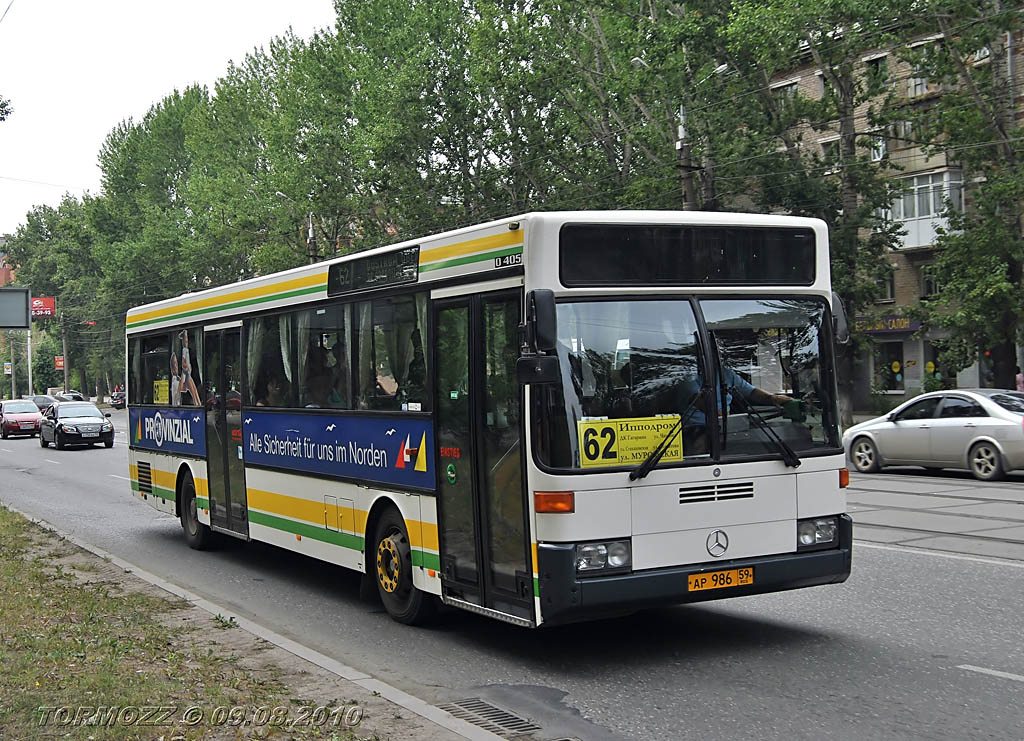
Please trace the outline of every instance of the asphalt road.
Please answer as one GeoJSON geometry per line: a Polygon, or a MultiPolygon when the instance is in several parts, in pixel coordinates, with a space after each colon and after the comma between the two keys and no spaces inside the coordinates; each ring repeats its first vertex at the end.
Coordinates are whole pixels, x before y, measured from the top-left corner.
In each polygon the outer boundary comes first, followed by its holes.
{"type": "MultiPolygon", "coordinates": [[[[35,439],[0,440],[0,500],[328,655],[436,704],[478,697],[528,717],[542,727],[535,739],[580,739],[887,738],[1020,738],[1024,722],[1024,562],[863,542],[855,554],[853,576],[843,585],[646,612],[614,620],[530,631],[451,610],[437,627],[416,630],[390,621],[381,608],[358,600],[358,579],[353,573],[263,545],[226,540],[218,550],[202,553],[185,547],[178,522],[131,496],[127,478],[124,412],[113,412],[120,438],[113,449],[42,450],[35,439]]],[[[964,479],[953,475],[954,488],[965,489],[964,479]]]]}

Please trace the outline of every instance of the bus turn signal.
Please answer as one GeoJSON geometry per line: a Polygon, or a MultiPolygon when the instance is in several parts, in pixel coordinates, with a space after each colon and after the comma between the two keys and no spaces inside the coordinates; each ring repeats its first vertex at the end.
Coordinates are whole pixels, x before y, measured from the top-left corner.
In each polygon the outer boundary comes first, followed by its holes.
{"type": "Polygon", "coordinates": [[[534,491],[535,508],[535,512],[540,513],[574,513],[574,492],[570,491],[547,492],[545,491],[534,491]]]}
{"type": "Polygon", "coordinates": [[[845,488],[849,486],[849,477],[850,473],[848,468],[840,468],[839,471],[839,488],[845,488]]]}

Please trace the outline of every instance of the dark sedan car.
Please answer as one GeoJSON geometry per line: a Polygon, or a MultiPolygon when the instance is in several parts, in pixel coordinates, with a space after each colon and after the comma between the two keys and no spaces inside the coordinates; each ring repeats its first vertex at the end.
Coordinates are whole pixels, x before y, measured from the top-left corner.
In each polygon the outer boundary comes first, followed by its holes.
{"type": "Polygon", "coordinates": [[[41,412],[43,411],[53,404],[59,401],[55,396],[42,394],[32,396],[31,400],[41,412]]]}
{"type": "Polygon", "coordinates": [[[108,419],[109,413],[104,414],[91,402],[64,401],[55,403],[44,413],[39,432],[40,445],[45,448],[52,442],[59,451],[69,445],[91,445],[101,441],[108,449],[114,445],[114,427],[108,419]]]}
{"type": "Polygon", "coordinates": [[[111,394],[110,405],[112,408],[119,409],[124,409],[126,405],[126,395],[124,391],[116,391],[111,394]]]}
{"type": "Polygon", "coordinates": [[[55,394],[56,398],[61,401],[86,401],[85,397],[79,392],[74,390],[70,390],[65,392],[59,392],[55,394]]]}
{"type": "Polygon", "coordinates": [[[0,431],[4,440],[13,435],[26,435],[33,436],[38,433],[41,416],[40,411],[32,401],[27,399],[5,400],[0,407],[0,431]]]}

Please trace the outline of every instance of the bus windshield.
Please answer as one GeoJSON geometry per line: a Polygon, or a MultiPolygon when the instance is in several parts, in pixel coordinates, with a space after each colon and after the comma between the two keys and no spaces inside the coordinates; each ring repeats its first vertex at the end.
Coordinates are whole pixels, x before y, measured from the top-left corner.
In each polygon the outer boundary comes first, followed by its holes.
{"type": "Polygon", "coordinates": [[[835,450],[839,446],[836,405],[831,357],[819,337],[828,312],[823,298],[704,298],[695,304],[685,299],[669,300],[585,301],[560,303],[557,308],[560,383],[537,389],[534,409],[539,418],[536,450],[539,462],[551,468],[584,468],[629,466],[639,462],[682,417],[681,450],[662,459],[662,464],[754,456],[779,456],[779,437],[799,455],[835,450]],[[601,426],[601,420],[624,420],[615,438],[601,426]]]}

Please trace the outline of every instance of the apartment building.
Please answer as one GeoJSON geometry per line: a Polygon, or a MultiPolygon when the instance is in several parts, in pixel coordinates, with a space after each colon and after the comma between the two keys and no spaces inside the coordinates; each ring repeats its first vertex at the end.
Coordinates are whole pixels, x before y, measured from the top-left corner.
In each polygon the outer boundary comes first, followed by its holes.
{"type": "MultiPolygon", "coordinates": [[[[887,215],[903,228],[900,244],[884,257],[892,268],[879,299],[855,318],[857,328],[871,338],[871,350],[860,355],[856,368],[854,406],[857,412],[883,412],[924,391],[940,388],[992,386],[992,374],[985,348],[979,348],[978,361],[963,370],[943,367],[934,343],[943,337],[941,330],[925,329],[907,314],[908,308],[924,301],[941,300],[942,288],[930,275],[927,267],[935,261],[935,241],[940,229],[949,228],[949,219],[943,216],[948,202],[955,209],[971,208],[971,183],[966,183],[955,152],[928,154],[921,146],[909,117],[878,128],[871,128],[867,101],[854,112],[862,149],[875,162],[892,166],[883,170],[898,188],[887,215]]],[[[866,50],[859,61],[858,74],[881,81],[880,90],[893,93],[897,111],[927,108],[945,91],[900,59],[901,49],[866,50]]],[[[776,77],[771,86],[774,94],[820,98],[826,93],[826,77],[811,63],[776,77]]],[[[1017,121],[1024,117],[1024,46],[1024,39],[1018,32],[1009,45],[1007,70],[1011,75],[1017,121]]],[[[822,127],[800,127],[799,143],[827,161],[834,158],[832,149],[839,146],[838,125],[822,127]]],[[[981,49],[970,62],[977,66],[991,63],[989,49],[981,49]]],[[[942,37],[938,35],[908,41],[908,48],[933,43],[942,37]]]]}

